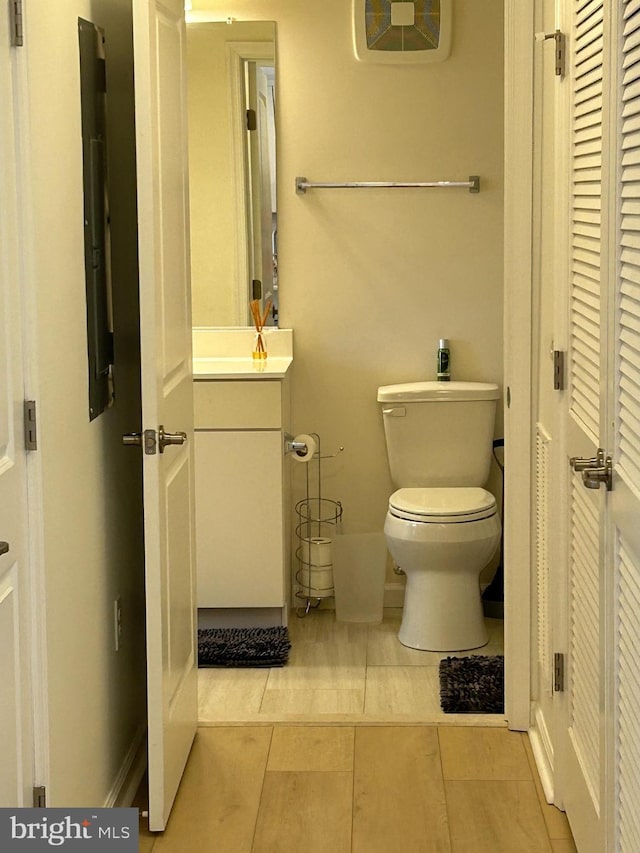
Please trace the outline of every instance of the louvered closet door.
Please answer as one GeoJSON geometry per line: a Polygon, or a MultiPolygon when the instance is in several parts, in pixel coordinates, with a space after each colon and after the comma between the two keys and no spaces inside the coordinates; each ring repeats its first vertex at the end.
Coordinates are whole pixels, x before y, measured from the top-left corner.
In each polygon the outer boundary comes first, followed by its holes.
{"type": "MultiPolygon", "coordinates": [[[[571,242],[570,246],[568,394],[565,420],[568,457],[596,458],[597,449],[603,444],[603,431],[606,421],[603,367],[606,344],[606,295],[609,248],[607,238],[607,160],[603,158],[607,147],[606,120],[610,79],[607,26],[603,0],[576,0],[570,3],[573,19],[570,80],[566,84],[572,86],[571,153],[571,242]]],[[[603,665],[604,640],[605,532],[604,518],[606,490],[585,489],[581,473],[572,471],[567,458],[568,494],[568,644],[566,660],[567,690],[566,772],[564,802],[580,853],[602,853],[605,849],[605,794],[604,787],[605,753],[603,705],[605,669],[603,665]]]]}
{"type": "Polygon", "coordinates": [[[615,725],[612,742],[616,779],[611,788],[611,808],[615,837],[612,848],[621,853],[637,853],[640,849],[640,481],[640,0],[629,0],[621,4],[620,41],[622,47],[620,97],[617,113],[622,117],[618,142],[618,189],[616,201],[619,229],[617,236],[618,267],[614,310],[615,376],[611,386],[616,418],[614,444],[614,487],[610,495],[608,534],[614,563],[612,588],[616,657],[612,669],[615,674],[612,692],[615,725]]]}

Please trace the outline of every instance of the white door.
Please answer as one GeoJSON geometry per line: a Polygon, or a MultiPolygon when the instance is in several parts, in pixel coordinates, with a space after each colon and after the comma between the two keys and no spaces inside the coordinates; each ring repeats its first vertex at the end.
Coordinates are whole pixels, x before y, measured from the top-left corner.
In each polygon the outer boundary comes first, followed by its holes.
{"type": "Polygon", "coordinates": [[[570,468],[570,458],[596,459],[599,447],[607,447],[608,423],[605,370],[608,339],[606,291],[610,283],[608,229],[607,120],[610,65],[608,31],[603,0],[580,0],[572,4],[570,82],[572,98],[571,136],[570,259],[568,298],[568,388],[565,413],[567,552],[568,556],[566,677],[567,681],[566,726],[561,773],[564,803],[580,853],[605,851],[605,662],[607,656],[605,534],[606,488],[586,489],[581,471],[570,468]]]}
{"type": "Polygon", "coordinates": [[[149,825],[152,830],[164,830],[195,734],[197,719],[197,667],[194,526],[193,411],[188,221],[184,0],[133,0],[141,327],[146,588],[149,776],[149,825]],[[172,442],[163,447],[163,429],[172,442]]]}
{"type": "Polygon", "coordinates": [[[572,345],[572,408],[568,419],[569,455],[596,456],[602,447],[598,468],[612,467],[608,488],[584,489],[583,476],[598,486],[598,470],[572,474],[569,647],[569,742],[565,804],[580,851],[611,849],[625,853],[640,850],[640,815],[637,808],[640,789],[640,728],[637,723],[640,682],[638,655],[640,648],[640,105],[640,3],[628,0],[621,4],[585,3],[578,15],[576,34],[576,68],[582,65],[585,97],[575,102],[575,114],[585,117],[580,128],[574,120],[574,145],[583,178],[573,182],[585,190],[573,194],[581,198],[582,218],[574,217],[574,259],[577,272],[572,281],[571,317],[572,345]]]}
{"type": "Polygon", "coordinates": [[[7,13],[0,16],[0,103],[4,106],[0,128],[0,283],[0,686],[0,737],[2,745],[2,759],[0,763],[0,807],[31,806],[33,769],[28,621],[29,607],[26,493],[26,460],[22,433],[23,393],[23,367],[21,333],[20,276],[18,261],[18,214],[12,84],[14,72],[7,13]]]}
{"type": "MultiPolygon", "coordinates": [[[[566,164],[556,144],[563,92],[556,74],[555,49],[551,39],[536,43],[534,54],[534,97],[533,232],[535,236],[533,259],[535,364],[534,401],[535,443],[534,515],[535,593],[534,644],[536,655],[532,686],[533,712],[531,736],[538,755],[544,762],[541,775],[546,782],[555,770],[557,759],[553,747],[557,739],[558,693],[553,692],[553,655],[560,612],[563,588],[554,569],[564,556],[559,539],[555,502],[559,493],[560,471],[564,472],[559,430],[562,395],[555,386],[553,351],[564,349],[564,323],[558,323],[558,301],[564,293],[564,284],[557,260],[561,250],[566,253],[566,241],[559,239],[558,224],[564,214],[562,206],[568,201],[560,190],[566,179],[566,164]]],[[[535,0],[535,27],[537,32],[552,33],[558,28],[556,0],[535,0]]],[[[555,793],[551,784],[547,784],[547,796],[555,793]]]]}
{"type": "Polygon", "coordinates": [[[609,509],[606,532],[611,568],[607,593],[612,602],[610,622],[615,652],[609,664],[607,734],[613,766],[608,787],[608,830],[611,849],[625,853],[640,851],[640,727],[638,723],[640,696],[640,131],[640,4],[635,0],[614,4],[620,17],[614,22],[616,33],[614,41],[621,49],[615,61],[619,76],[618,99],[614,113],[616,120],[616,187],[615,288],[610,300],[610,313],[613,318],[613,357],[609,359],[612,379],[608,384],[611,401],[610,410],[615,416],[611,450],[613,458],[613,488],[608,497],[609,509]]]}

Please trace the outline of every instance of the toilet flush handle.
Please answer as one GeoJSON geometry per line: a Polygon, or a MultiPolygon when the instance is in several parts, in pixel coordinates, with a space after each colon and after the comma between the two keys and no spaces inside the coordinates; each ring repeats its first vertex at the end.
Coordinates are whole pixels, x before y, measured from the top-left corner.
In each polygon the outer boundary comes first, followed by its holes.
{"type": "Polygon", "coordinates": [[[389,416],[394,417],[402,417],[406,416],[406,407],[395,407],[393,408],[383,408],[382,413],[389,416]]]}

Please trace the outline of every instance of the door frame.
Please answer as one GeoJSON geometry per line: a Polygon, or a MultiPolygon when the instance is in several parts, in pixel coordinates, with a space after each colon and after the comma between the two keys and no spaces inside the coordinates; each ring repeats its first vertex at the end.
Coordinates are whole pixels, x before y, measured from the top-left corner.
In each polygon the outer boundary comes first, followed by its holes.
{"type": "Polygon", "coordinates": [[[505,711],[509,728],[526,731],[530,727],[531,701],[532,610],[531,573],[533,547],[532,534],[532,501],[534,444],[532,417],[532,253],[533,199],[533,118],[534,0],[506,0],[504,28],[505,43],[504,208],[504,383],[506,403],[505,414],[505,492],[504,544],[505,578],[505,711]]]}
{"type": "MultiPolygon", "coordinates": [[[[28,598],[28,657],[30,693],[29,698],[31,716],[29,731],[31,739],[32,786],[48,788],[50,782],[47,649],[46,634],[46,581],[44,555],[44,524],[41,456],[37,453],[24,450],[26,460],[26,502],[27,550],[24,572],[26,581],[24,589],[28,598]]],[[[20,333],[23,350],[23,391],[25,400],[39,400],[38,363],[39,356],[36,319],[37,311],[37,293],[33,246],[31,165],[29,157],[31,131],[29,123],[28,39],[23,46],[10,48],[13,52],[13,101],[10,107],[13,111],[16,146],[15,180],[16,184],[18,278],[20,293],[20,333]]],[[[23,0],[23,18],[27,20],[29,0],[23,0]]]]}
{"type": "Polygon", "coordinates": [[[249,260],[254,250],[251,248],[253,239],[252,233],[250,204],[245,144],[246,125],[243,120],[246,104],[244,89],[244,61],[275,60],[275,46],[266,42],[227,41],[226,46],[226,69],[228,81],[228,107],[230,119],[232,154],[232,171],[236,198],[234,207],[236,211],[235,234],[236,271],[239,280],[245,282],[245,288],[236,287],[236,310],[239,321],[247,314],[247,303],[252,297],[250,293],[250,283],[253,271],[249,260]]]}

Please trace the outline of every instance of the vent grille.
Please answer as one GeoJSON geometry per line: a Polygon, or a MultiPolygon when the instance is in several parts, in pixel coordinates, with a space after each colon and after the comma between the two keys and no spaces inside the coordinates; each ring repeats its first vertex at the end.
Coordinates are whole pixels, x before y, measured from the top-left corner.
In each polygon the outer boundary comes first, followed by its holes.
{"type": "Polygon", "coordinates": [[[536,573],[537,595],[537,634],[538,664],[541,675],[542,690],[548,695],[553,693],[552,670],[550,660],[549,582],[548,541],[548,514],[549,436],[542,425],[538,423],[536,435],[536,573]]]}

